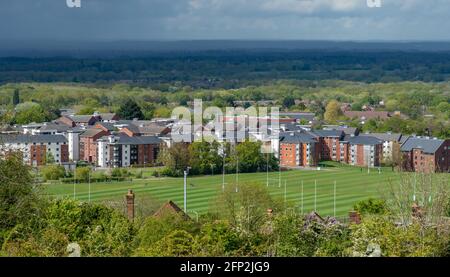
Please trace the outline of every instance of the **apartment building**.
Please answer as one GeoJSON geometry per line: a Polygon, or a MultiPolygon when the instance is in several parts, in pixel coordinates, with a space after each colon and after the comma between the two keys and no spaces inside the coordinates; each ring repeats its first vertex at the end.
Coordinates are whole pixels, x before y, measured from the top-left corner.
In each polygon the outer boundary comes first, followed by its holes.
{"type": "Polygon", "coordinates": [[[148,136],[130,137],[125,134],[118,134],[101,137],[97,142],[97,165],[100,167],[118,167],[141,166],[151,166],[155,164],[162,142],[162,140],[155,136],[148,136]]]}
{"type": "Polygon", "coordinates": [[[402,138],[402,134],[396,133],[391,133],[387,132],[389,133],[367,133],[360,136],[371,136],[376,138],[382,141],[383,142],[382,153],[382,162],[385,163],[396,161],[400,159],[400,150],[402,138]]]}
{"type": "Polygon", "coordinates": [[[313,134],[309,132],[305,131],[299,131],[293,132],[284,133],[280,135],[280,148],[279,152],[280,160],[280,165],[288,167],[305,166],[303,167],[317,166],[319,159],[320,150],[318,146],[318,142],[317,137],[313,134]]]}
{"type": "Polygon", "coordinates": [[[97,140],[101,138],[110,134],[110,132],[99,128],[90,128],[81,133],[79,137],[79,149],[80,151],[79,156],[80,160],[86,161],[90,163],[97,164],[97,140]]]}
{"type": "Polygon", "coordinates": [[[345,133],[341,130],[315,130],[314,133],[319,137],[320,160],[328,161],[332,160],[333,161],[340,161],[341,159],[340,155],[341,149],[341,140],[345,137],[345,133]]]}
{"type": "MultiPolygon", "coordinates": [[[[348,143],[347,150],[347,163],[355,166],[368,167],[376,167],[381,165],[382,153],[383,141],[371,136],[358,136],[354,137],[346,137],[342,143],[343,144],[348,143]]],[[[345,151],[345,145],[344,147],[344,153],[345,151]]],[[[342,157],[339,158],[342,159],[342,157]]]]}
{"type": "Polygon", "coordinates": [[[402,159],[402,165],[404,170],[424,173],[439,172],[450,172],[450,140],[448,139],[444,140],[426,137],[409,137],[401,147],[402,159]]]}
{"type": "Polygon", "coordinates": [[[1,152],[6,153],[9,151],[19,151],[23,153],[23,159],[25,163],[31,166],[40,166],[46,164],[47,158],[51,154],[55,162],[59,164],[69,161],[69,156],[67,140],[63,135],[40,135],[18,134],[16,135],[0,135],[1,152]]]}

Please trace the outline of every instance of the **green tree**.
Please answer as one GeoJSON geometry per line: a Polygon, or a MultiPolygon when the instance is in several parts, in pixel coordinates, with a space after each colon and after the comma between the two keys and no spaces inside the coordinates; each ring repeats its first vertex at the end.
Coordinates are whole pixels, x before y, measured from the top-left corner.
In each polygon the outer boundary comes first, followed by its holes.
{"type": "Polygon", "coordinates": [[[19,104],[20,102],[20,93],[18,89],[15,89],[13,93],[12,102],[13,105],[15,106],[19,104]]]}
{"type": "Polygon", "coordinates": [[[22,154],[13,152],[5,156],[0,155],[0,234],[18,224],[26,224],[27,221],[31,219],[40,206],[37,191],[33,186],[33,178],[30,172],[30,168],[23,163],[22,154]]]}
{"type": "Polygon", "coordinates": [[[88,167],[77,167],[76,170],[76,180],[79,182],[88,182],[90,177],[91,171],[92,170],[88,167]]]}
{"type": "Polygon", "coordinates": [[[327,105],[325,110],[324,119],[329,123],[336,123],[338,119],[342,116],[342,111],[339,102],[335,100],[331,100],[327,105]]]}
{"type": "Polygon", "coordinates": [[[191,160],[190,165],[192,168],[192,174],[201,174],[222,173],[222,168],[223,158],[219,155],[218,151],[219,145],[216,141],[212,142],[203,141],[201,142],[195,142],[191,144],[189,148],[191,160]]]}
{"type": "Polygon", "coordinates": [[[16,105],[16,109],[15,122],[18,124],[26,124],[34,122],[37,123],[41,123],[49,120],[49,118],[47,113],[38,103],[28,102],[27,102],[16,105]]]}
{"type": "Polygon", "coordinates": [[[57,165],[47,165],[41,169],[41,173],[44,179],[47,180],[58,180],[65,177],[65,169],[63,166],[57,165]]]}
{"type": "Polygon", "coordinates": [[[283,99],[282,104],[283,102],[283,107],[287,108],[288,109],[295,105],[295,98],[291,96],[287,96],[283,99]]]}
{"type": "Polygon", "coordinates": [[[141,110],[139,106],[133,99],[129,98],[127,99],[126,99],[124,103],[119,107],[118,114],[122,119],[131,120],[136,118],[141,120],[144,119],[144,115],[141,110]]]}

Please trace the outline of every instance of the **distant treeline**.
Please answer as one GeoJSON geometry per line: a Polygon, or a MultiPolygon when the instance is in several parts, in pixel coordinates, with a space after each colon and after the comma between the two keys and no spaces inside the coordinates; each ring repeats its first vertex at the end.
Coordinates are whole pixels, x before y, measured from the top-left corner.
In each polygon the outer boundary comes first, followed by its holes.
{"type": "Polygon", "coordinates": [[[334,79],[365,82],[385,82],[412,81],[437,82],[450,80],[450,52],[416,52],[386,51],[382,52],[370,51],[307,51],[249,51],[227,51],[177,52],[151,55],[144,57],[96,58],[69,58],[65,57],[43,58],[26,58],[12,57],[0,59],[0,83],[19,82],[69,82],[92,83],[127,82],[150,86],[163,91],[167,84],[177,82],[198,88],[235,88],[278,79],[307,80],[321,80],[334,79]]]}

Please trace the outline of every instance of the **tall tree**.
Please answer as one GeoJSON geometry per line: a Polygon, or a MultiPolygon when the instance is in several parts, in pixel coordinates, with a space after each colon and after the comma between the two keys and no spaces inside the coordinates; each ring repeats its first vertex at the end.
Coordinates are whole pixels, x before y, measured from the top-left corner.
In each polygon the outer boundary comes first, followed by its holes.
{"type": "Polygon", "coordinates": [[[326,121],[329,123],[335,123],[342,115],[343,114],[341,109],[340,106],[339,102],[335,100],[332,100],[327,104],[324,116],[325,121],[326,121]]]}
{"type": "Polygon", "coordinates": [[[136,118],[141,120],[144,119],[144,114],[143,114],[141,109],[137,103],[132,99],[128,98],[120,107],[118,111],[118,115],[123,119],[131,120],[136,118]]]}
{"type": "Polygon", "coordinates": [[[12,103],[15,106],[19,104],[20,102],[20,93],[18,89],[15,89],[13,94],[12,103]]]}

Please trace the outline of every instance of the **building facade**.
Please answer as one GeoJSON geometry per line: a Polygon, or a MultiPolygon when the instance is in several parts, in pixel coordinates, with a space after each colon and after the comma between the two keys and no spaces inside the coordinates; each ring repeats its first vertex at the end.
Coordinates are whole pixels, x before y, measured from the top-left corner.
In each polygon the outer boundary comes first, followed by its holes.
{"type": "Polygon", "coordinates": [[[117,135],[112,135],[103,137],[97,141],[98,157],[97,165],[104,168],[111,167],[148,166],[155,165],[162,142],[162,140],[155,136],[130,137],[123,134],[119,134],[117,135]]]}
{"type": "Polygon", "coordinates": [[[402,166],[403,170],[423,173],[442,172],[450,172],[450,139],[442,140],[433,138],[411,137],[401,146],[402,160],[402,166]]]}
{"type": "Polygon", "coordinates": [[[2,152],[15,151],[19,151],[23,153],[23,157],[24,163],[33,166],[41,166],[46,164],[48,159],[51,155],[55,163],[59,164],[64,163],[69,161],[69,154],[67,140],[63,135],[27,135],[21,134],[19,135],[4,135],[0,136],[0,141],[2,144],[2,152]]]}
{"type": "Polygon", "coordinates": [[[316,137],[312,134],[308,132],[304,131],[294,132],[283,133],[280,137],[280,148],[279,152],[280,160],[280,165],[286,167],[308,167],[317,166],[319,160],[319,156],[320,150],[318,147],[318,141],[316,137]]]}

